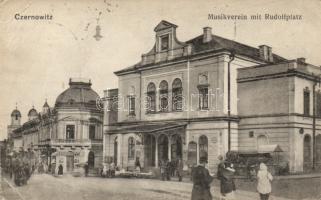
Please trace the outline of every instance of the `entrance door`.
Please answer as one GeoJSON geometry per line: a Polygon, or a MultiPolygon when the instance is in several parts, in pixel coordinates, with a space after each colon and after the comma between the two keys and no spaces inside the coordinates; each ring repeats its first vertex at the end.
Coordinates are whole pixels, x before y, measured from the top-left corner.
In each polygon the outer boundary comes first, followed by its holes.
{"type": "Polygon", "coordinates": [[[311,169],[311,163],[312,165],[311,158],[311,136],[307,135],[304,138],[304,150],[303,154],[304,164],[304,170],[306,171],[311,169]]]}
{"type": "Polygon", "coordinates": [[[158,159],[161,160],[168,160],[168,142],[169,144],[168,137],[165,135],[161,135],[160,137],[159,135],[158,142],[158,159]]]}
{"type": "Polygon", "coordinates": [[[93,169],[95,165],[95,156],[93,151],[90,151],[88,155],[88,167],[91,169],[93,169]]]}
{"type": "Polygon", "coordinates": [[[74,167],[74,156],[72,155],[68,155],[67,157],[66,155],[67,165],[67,172],[72,172],[74,167]]]}
{"type": "Polygon", "coordinates": [[[171,152],[171,160],[177,160],[178,158],[182,158],[182,140],[180,136],[181,135],[175,135],[172,137],[171,152]]]}
{"type": "Polygon", "coordinates": [[[156,140],[154,136],[152,135],[146,135],[144,139],[144,148],[145,158],[144,160],[145,166],[150,167],[155,166],[155,158],[156,144],[156,140]]]}
{"type": "Polygon", "coordinates": [[[196,166],[197,164],[197,146],[196,142],[193,142],[193,141],[189,143],[188,146],[188,163],[190,167],[192,166],[196,166]]]}

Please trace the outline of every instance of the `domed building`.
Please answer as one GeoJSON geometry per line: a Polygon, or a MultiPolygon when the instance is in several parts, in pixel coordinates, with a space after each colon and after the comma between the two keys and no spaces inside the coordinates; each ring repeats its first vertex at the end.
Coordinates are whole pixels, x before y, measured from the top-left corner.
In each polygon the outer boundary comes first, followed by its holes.
{"type": "Polygon", "coordinates": [[[54,107],[56,114],[57,129],[51,137],[51,142],[52,148],[56,151],[52,157],[53,163],[56,163],[56,169],[61,165],[65,171],[70,172],[74,170],[75,167],[88,162],[89,168],[97,168],[102,162],[102,142],[103,134],[102,136],[103,122],[103,111],[96,106],[96,102],[100,97],[91,87],[91,81],[82,79],[70,79],[69,84],[70,87],[60,94],[57,98],[54,107]]]}
{"type": "Polygon", "coordinates": [[[96,106],[96,102],[100,97],[91,87],[92,84],[90,80],[80,79],[69,79],[69,88],[62,92],[56,99],[54,107],[51,108],[46,100],[42,108],[42,112],[38,112],[34,107],[28,112],[28,121],[20,125],[21,113],[17,109],[13,111],[11,115],[12,121],[11,130],[13,143],[20,144],[21,147],[15,149],[27,150],[31,150],[36,152],[39,162],[49,166],[57,173],[59,167],[63,167],[63,173],[71,173],[78,167],[83,167],[83,164],[88,163],[90,169],[101,167],[103,155],[102,151],[103,147],[102,140],[103,136],[102,132],[103,126],[103,110],[96,106]],[[17,142],[21,140],[21,144],[17,142]]]}

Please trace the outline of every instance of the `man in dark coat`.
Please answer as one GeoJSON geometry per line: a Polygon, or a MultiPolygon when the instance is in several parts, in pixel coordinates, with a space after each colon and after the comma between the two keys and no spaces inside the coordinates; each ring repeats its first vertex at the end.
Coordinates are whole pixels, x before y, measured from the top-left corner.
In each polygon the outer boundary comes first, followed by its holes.
{"type": "Polygon", "coordinates": [[[58,168],[58,175],[63,175],[63,166],[60,164],[58,168]]]}
{"type": "Polygon", "coordinates": [[[182,182],[183,168],[183,162],[181,158],[179,158],[177,162],[177,167],[176,165],[177,170],[177,174],[180,182],[181,180],[182,182]]]}
{"type": "Polygon", "coordinates": [[[218,167],[218,171],[217,176],[220,181],[221,192],[222,196],[223,196],[229,199],[234,199],[234,192],[236,189],[234,181],[234,175],[235,171],[233,167],[233,164],[228,162],[225,162],[223,165],[219,166],[218,167]]]}
{"type": "Polygon", "coordinates": [[[193,170],[192,174],[193,184],[192,195],[191,199],[194,200],[212,200],[212,196],[210,190],[210,185],[213,180],[213,178],[214,177],[210,176],[209,172],[205,167],[205,166],[207,162],[207,158],[205,157],[201,157],[200,160],[200,164],[196,167],[193,170]]]}
{"type": "Polygon", "coordinates": [[[88,163],[85,163],[84,167],[85,173],[85,177],[88,177],[89,171],[89,167],[88,163]]]}

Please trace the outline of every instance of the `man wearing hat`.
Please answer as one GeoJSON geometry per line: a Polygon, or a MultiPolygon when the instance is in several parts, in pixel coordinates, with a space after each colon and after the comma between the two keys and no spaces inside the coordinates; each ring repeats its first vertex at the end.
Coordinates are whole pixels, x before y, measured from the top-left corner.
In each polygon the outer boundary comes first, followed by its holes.
{"type": "Polygon", "coordinates": [[[193,183],[192,195],[191,199],[194,200],[212,200],[212,196],[210,192],[210,185],[214,177],[210,176],[208,169],[205,168],[205,166],[207,162],[207,157],[205,156],[201,156],[200,159],[199,165],[194,168],[192,173],[193,183]]]}

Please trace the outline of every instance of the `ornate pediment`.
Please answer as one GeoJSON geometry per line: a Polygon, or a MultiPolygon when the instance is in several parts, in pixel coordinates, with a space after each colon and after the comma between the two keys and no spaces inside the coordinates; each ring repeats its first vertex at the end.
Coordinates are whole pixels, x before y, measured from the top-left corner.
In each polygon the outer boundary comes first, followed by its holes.
{"type": "Polygon", "coordinates": [[[166,29],[173,28],[177,28],[177,25],[171,23],[164,20],[163,20],[155,27],[154,31],[156,32],[166,29]]]}

